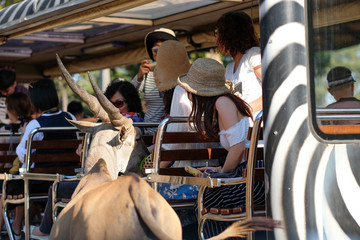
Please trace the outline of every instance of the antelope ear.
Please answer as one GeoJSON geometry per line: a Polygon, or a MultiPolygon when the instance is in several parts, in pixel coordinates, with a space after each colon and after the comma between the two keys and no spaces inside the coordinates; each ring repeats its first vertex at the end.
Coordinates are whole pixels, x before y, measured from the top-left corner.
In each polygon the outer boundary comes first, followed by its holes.
{"type": "Polygon", "coordinates": [[[93,133],[94,131],[94,127],[98,126],[100,124],[98,123],[94,123],[87,121],[76,121],[68,119],[66,119],[67,121],[77,128],[82,132],[89,133],[93,133]]]}

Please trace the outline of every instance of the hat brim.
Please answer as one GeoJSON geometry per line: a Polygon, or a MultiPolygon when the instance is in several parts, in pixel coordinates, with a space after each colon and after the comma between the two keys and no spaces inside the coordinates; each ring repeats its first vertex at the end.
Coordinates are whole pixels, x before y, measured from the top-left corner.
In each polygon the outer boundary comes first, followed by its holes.
{"type": "Polygon", "coordinates": [[[183,74],[178,77],[178,81],[179,85],[183,87],[186,91],[190,92],[196,95],[209,97],[222,95],[230,93],[233,91],[233,83],[230,81],[226,80],[225,84],[221,87],[216,88],[212,88],[207,86],[198,86],[200,85],[195,86],[195,84],[188,79],[187,74],[183,74]]]}
{"type": "Polygon", "coordinates": [[[157,41],[175,40],[177,41],[178,39],[172,35],[168,33],[159,31],[154,31],[156,32],[151,32],[146,35],[145,40],[145,44],[147,52],[151,60],[152,59],[154,61],[153,57],[152,48],[157,41]]]}

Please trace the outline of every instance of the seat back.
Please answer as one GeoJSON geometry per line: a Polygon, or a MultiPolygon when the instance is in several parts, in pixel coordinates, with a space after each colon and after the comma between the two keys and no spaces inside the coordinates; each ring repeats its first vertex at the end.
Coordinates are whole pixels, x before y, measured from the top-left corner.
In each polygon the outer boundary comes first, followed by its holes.
{"type": "Polygon", "coordinates": [[[81,159],[75,152],[78,146],[83,141],[80,139],[62,139],[44,140],[38,141],[34,140],[34,136],[39,133],[46,133],[60,131],[70,131],[74,132],[74,136],[76,136],[75,132],[78,129],[74,127],[47,127],[45,128],[39,128],[35,129],[31,132],[27,141],[26,148],[27,152],[25,158],[25,172],[30,173],[43,173],[54,174],[56,173],[68,175],[75,175],[75,169],[81,167],[81,159]]]}
{"type": "MultiPolygon", "coordinates": [[[[226,156],[227,152],[225,149],[220,146],[219,137],[213,138],[208,137],[204,134],[193,131],[185,132],[167,132],[166,130],[169,124],[183,124],[187,122],[187,117],[171,117],[163,120],[159,125],[155,140],[155,146],[152,157],[153,161],[153,168],[145,171],[148,174],[176,176],[193,176],[184,170],[184,167],[160,167],[162,162],[187,161],[197,162],[197,167],[206,166],[209,164],[216,164],[219,158],[226,156]]],[[[157,191],[157,184],[155,181],[153,185],[157,191]]]]}

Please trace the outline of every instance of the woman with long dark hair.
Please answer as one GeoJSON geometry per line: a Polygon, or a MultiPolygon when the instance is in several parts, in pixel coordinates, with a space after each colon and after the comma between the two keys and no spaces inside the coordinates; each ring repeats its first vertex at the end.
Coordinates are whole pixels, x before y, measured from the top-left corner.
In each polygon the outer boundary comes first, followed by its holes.
{"type": "MultiPolygon", "coordinates": [[[[244,159],[245,148],[250,144],[247,138],[249,126],[249,121],[252,117],[251,109],[247,103],[237,96],[233,94],[233,82],[225,80],[225,69],[222,64],[213,59],[205,58],[198,58],[192,65],[188,73],[179,77],[178,82],[188,93],[189,98],[192,103],[192,110],[190,114],[189,120],[195,120],[194,127],[198,132],[204,132],[208,136],[214,137],[219,135],[221,144],[228,152],[223,165],[219,167],[205,167],[197,169],[205,172],[201,172],[196,176],[201,177],[208,174],[215,177],[242,177],[242,169],[246,168],[247,163],[244,159]]],[[[246,184],[227,186],[207,190],[204,195],[204,207],[208,208],[225,207],[230,208],[244,206],[245,204],[246,184]]],[[[226,227],[226,223],[219,224],[212,221],[206,221],[204,230],[207,239],[210,235],[210,229],[214,235],[223,231],[226,227]]],[[[254,189],[255,203],[260,204],[264,202],[264,187],[263,183],[256,183],[254,189]]]]}

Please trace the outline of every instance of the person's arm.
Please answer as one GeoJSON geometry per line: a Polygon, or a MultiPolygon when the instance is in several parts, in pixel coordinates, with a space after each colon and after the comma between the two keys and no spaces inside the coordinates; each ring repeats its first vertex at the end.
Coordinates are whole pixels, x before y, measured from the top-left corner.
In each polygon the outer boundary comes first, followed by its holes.
{"type": "Polygon", "coordinates": [[[151,71],[151,67],[152,67],[150,63],[146,60],[142,60],[140,65],[139,70],[135,77],[132,79],[131,83],[138,89],[140,85],[143,80],[145,75],[149,73],[151,71]]]}
{"type": "MultiPolygon", "coordinates": [[[[263,105],[262,107],[263,101],[262,96],[249,103],[253,111],[253,112],[257,112],[263,109],[263,105]]],[[[262,76],[261,65],[257,65],[259,66],[254,67],[254,72],[260,83],[262,83],[262,76]]]]}
{"type": "MultiPolygon", "coordinates": [[[[19,159],[23,164],[24,162],[24,160],[26,152],[26,141],[27,141],[31,131],[36,128],[40,127],[40,126],[37,120],[31,120],[27,125],[24,133],[21,140],[16,149],[16,153],[19,159]]],[[[34,136],[34,140],[42,140],[43,136],[43,134],[39,133],[34,136]]]]}
{"type": "Polygon", "coordinates": [[[261,110],[262,110],[263,106],[262,103],[263,105],[263,101],[262,96],[253,101],[248,104],[251,106],[253,112],[257,112],[261,110]]]}
{"type": "MultiPolygon", "coordinates": [[[[235,105],[232,100],[227,97],[220,97],[216,102],[215,106],[218,113],[218,117],[219,125],[223,129],[227,130],[239,122],[243,117],[238,111],[235,105]]],[[[234,171],[241,161],[245,148],[244,141],[232,145],[229,150],[223,167],[221,172],[230,172],[234,171]]]]}

